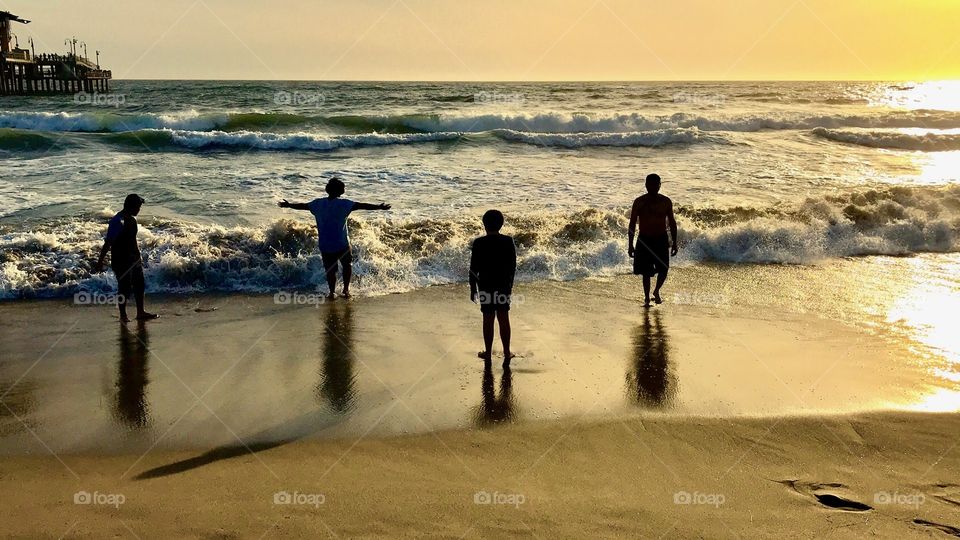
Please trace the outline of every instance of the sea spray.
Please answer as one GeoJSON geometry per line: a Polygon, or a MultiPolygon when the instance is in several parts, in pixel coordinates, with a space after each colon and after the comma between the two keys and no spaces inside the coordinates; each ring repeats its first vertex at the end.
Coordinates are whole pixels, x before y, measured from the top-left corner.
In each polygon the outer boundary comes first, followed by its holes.
{"type": "MultiPolygon", "coordinates": [[[[960,186],[942,187],[903,187],[855,192],[760,208],[678,207],[682,264],[713,262],[734,263],[813,264],[828,258],[871,255],[905,255],[924,252],[951,252],[960,250],[960,186]]],[[[309,220],[282,219],[262,227],[219,227],[181,221],[145,218],[141,222],[141,239],[149,291],[170,293],[247,291],[254,292],[316,288],[324,283],[322,262],[316,251],[315,232],[309,220]]],[[[393,219],[365,215],[350,219],[360,294],[373,295],[406,291],[439,284],[466,282],[470,241],[480,233],[475,215],[456,219],[393,219]]],[[[505,232],[515,236],[519,251],[518,280],[526,281],[538,279],[565,280],[620,274],[630,271],[625,246],[627,218],[624,212],[590,208],[579,211],[533,211],[510,216],[505,232]]],[[[33,227],[30,231],[6,230],[0,236],[0,297],[9,298],[67,296],[81,289],[103,291],[115,286],[111,274],[91,275],[90,271],[105,230],[104,218],[91,216],[33,227]]]]}

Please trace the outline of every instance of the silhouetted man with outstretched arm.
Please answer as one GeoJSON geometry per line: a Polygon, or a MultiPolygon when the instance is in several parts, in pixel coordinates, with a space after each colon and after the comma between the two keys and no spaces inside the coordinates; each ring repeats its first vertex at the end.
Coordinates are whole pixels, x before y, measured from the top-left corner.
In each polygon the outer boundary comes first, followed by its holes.
{"type": "Polygon", "coordinates": [[[111,267],[115,274],[118,282],[118,305],[121,322],[128,322],[126,304],[132,293],[136,301],[137,313],[136,319],[141,321],[158,318],[156,314],[149,313],[144,310],[145,282],[141,255],[137,241],[138,224],[136,218],[140,211],[145,200],[136,194],[130,194],[125,198],[123,209],[110,220],[106,237],[94,270],[95,274],[102,272],[107,251],[111,253],[111,267]]]}
{"type": "Polygon", "coordinates": [[[678,253],[677,236],[678,231],[671,199],[660,194],[661,180],[657,174],[651,174],[646,177],[646,188],[648,193],[637,198],[633,203],[629,228],[628,253],[634,260],[634,275],[643,275],[644,307],[650,307],[650,293],[651,277],[656,273],[657,279],[653,294],[654,301],[658,304],[663,303],[659,293],[667,277],[670,258],[678,253]]]}
{"type": "Polygon", "coordinates": [[[352,275],[352,254],[348,236],[347,219],[350,213],[356,210],[390,210],[391,204],[372,204],[355,202],[341,197],[345,191],[345,184],[338,178],[333,178],[328,181],[325,190],[329,196],[325,198],[319,198],[307,203],[293,203],[283,200],[278,203],[278,207],[309,211],[315,216],[318,233],[318,247],[321,253],[329,289],[327,299],[335,299],[338,263],[343,267],[343,297],[350,297],[349,287],[352,275]]]}

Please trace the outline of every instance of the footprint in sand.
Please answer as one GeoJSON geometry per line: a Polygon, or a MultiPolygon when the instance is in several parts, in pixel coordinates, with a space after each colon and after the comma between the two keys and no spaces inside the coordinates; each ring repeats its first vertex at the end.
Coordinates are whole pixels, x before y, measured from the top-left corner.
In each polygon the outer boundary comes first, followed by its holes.
{"type": "Polygon", "coordinates": [[[940,483],[938,484],[934,484],[930,490],[931,494],[937,499],[947,504],[960,507],[960,485],[948,483],[940,483]]]}
{"type": "MultiPolygon", "coordinates": [[[[960,507],[960,484],[946,483],[940,483],[929,486],[926,491],[936,499],[948,505],[956,507],[960,507]]],[[[960,538],[960,527],[938,523],[923,519],[918,518],[913,520],[914,524],[938,530],[948,535],[960,538]]]]}
{"type": "Polygon", "coordinates": [[[941,531],[945,533],[956,537],[960,537],[960,528],[955,527],[948,525],[941,524],[921,519],[914,519],[913,522],[915,524],[936,529],[941,531]]]}
{"type": "Polygon", "coordinates": [[[863,503],[828,493],[824,493],[820,494],[816,493],[814,495],[819,502],[824,505],[830,507],[850,511],[866,511],[871,509],[872,507],[863,503]]]}
{"type": "Polygon", "coordinates": [[[845,485],[838,483],[826,483],[804,482],[797,480],[779,480],[778,482],[792,489],[799,494],[812,497],[820,504],[830,508],[854,512],[861,512],[871,510],[871,506],[858,501],[850,495],[845,485]]]}

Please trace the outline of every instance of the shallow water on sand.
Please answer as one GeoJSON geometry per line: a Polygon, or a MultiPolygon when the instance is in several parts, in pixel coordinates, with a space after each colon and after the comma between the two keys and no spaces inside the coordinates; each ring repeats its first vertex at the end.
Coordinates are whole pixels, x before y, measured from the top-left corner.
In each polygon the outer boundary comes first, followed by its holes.
{"type": "Polygon", "coordinates": [[[506,374],[496,361],[488,371],[474,355],[479,343],[479,316],[462,286],[438,287],[406,294],[311,305],[306,294],[280,305],[272,297],[212,296],[152,298],[164,318],[144,326],[117,324],[110,307],[83,307],[57,300],[3,304],[0,373],[0,451],[6,453],[63,452],[145,452],[150,449],[284,443],[298,438],[379,436],[458,428],[485,429],[513,422],[566,418],[604,418],[640,413],[715,416],[826,414],[884,409],[960,411],[960,348],[951,329],[951,317],[960,303],[959,259],[952,254],[905,258],[878,257],[835,261],[817,266],[702,265],[674,270],[660,307],[642,310],[638,282],[629,276],[563,283],[541,282],[521,286],[513,312],[515,349],[520,355],[506,374]]]}

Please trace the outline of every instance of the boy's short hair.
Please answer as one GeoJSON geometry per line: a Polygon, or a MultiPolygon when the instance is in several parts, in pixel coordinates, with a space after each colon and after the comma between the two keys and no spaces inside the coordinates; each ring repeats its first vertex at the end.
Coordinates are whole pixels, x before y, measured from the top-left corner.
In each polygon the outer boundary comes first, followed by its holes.
{"type": "Polygon", "coordinates": [[[345,184],[341,179],[337,177],[333,177],[328,181],[326,185],[325,190],[329,195],[338,196],[342,195],[345,191],[345,184]]]}
{"type": "Polygon", "coordinates": [[[502,227],[504,223],[504,215],[498,210],[492,209],[484,213],[482,220],[485,229],[488,231],[498,232],[502,227]]]}
{"type": "Polygon", "coordinates": [[[658,191],[661,185],[661,177],[657,174],[648,174],[645,180],[645,185],[648,191],[658,191]]]}
{"type": "Polygon", "coordinates": [[[141,206],[144,204],[145,200],[137,194],[132,193],[127,195],[124,201],[123,206],[124,210],[132,210],[141,206]]]}

